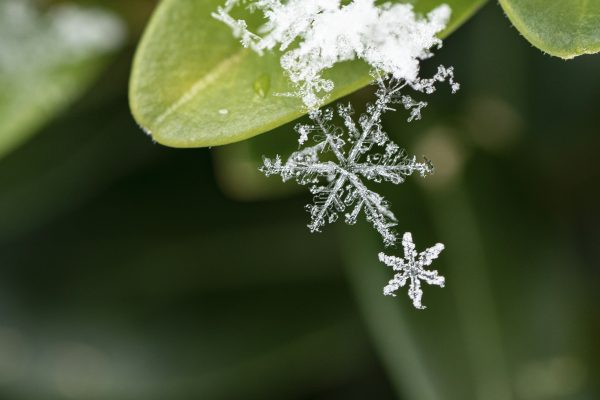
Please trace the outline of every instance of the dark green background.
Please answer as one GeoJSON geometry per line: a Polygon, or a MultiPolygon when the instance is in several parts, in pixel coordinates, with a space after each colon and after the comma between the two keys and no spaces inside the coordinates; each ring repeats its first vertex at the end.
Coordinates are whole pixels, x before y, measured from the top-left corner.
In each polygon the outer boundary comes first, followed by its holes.
{"type": "MultiPolygon", "coordinates": [[[[496,4],[490,4],[446,41],[444,49],[425,68],[431,70],[436,62],[454,66],[463,90],[452,96],[445,89],[430,97],[423,121],[406,124],[403,112],[386,118],[386,131],[411,153],[429,155],[439,174],[425,180],[415,177],[400,187],[382,184],[378,188],[391,202],[400,222],[398,231],[411,231],[419,249],[441,240],[448,248],[434,265],[447,279],[447,288],[424,287],[426,311],[413,310],[404,290],[398,298],[384,298],[380,291],[392,274],[375,258],[382,245],[366,224],[329,226],[323,234],[309,234],[303,205],[311,200],[306,190],[295,191],[293,182],[282,188],[273,177],[257,190],[227,165],[241,165],[250,176],[260,163],[259,153],[287,152],[295,140],[291,126],[224,149],[175,150],[156,145],[134,124],[127,105],[129,64],[150,3],[104,1],[124,14],[131,26],[132,40],[83,98],[49,124],[36,137],[0,161],[0,399],[454,399],[599,399],[600,316],[599,311],[600,205],[600,56],[586,56],[567,62],[541,54],[518,35],[496,4]]],[[[353,104],[363,104],[373,96],[370,88],[351,96],[353,104]]]]}

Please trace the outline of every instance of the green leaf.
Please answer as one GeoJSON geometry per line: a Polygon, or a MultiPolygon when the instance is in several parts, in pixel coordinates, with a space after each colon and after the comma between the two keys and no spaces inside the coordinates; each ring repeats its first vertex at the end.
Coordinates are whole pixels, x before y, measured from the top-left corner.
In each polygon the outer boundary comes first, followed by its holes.
{"type": "Polygon", "coordinates": [[[96,60],[72,65],[64,65],[53,71],[46,71],[35,76],[15,78],[9,75],[0,76],[0,85],[3,89],[0,95],[0,157],[7,154],[31,137],[35,133],[50,119],[62,110],[86,88],[100,70],[101,60],[96,60]]]}
{"type": "Polygon", "coordinates": [[[501,4],[512,23],[529,42],[546,53],[566,59],[570,59],[583,54],[591,54],[600,52],[600,0],[499,0],[501,4]]]}
{"type": "MultiPolygon", "coordinates": [[[[134,63],[130,86],[130,102],[132,111],[138,123],[159,143],[174,147],[203,147],[227,144],[243,140],[267,131],[297,118],[303,114],[301,103],[298,99],[274,96],[274,93],[288,92],[290,88],[281,68],[277,54],[267,54],[261,57],[242,47],[228,27],[212,18],[211,13],[225,0],[163,0],[152,18],[139,46],[134,63]]],[[[370,83],[367,66],[359,62],[349,62],[336,66],[326,75],[334,80],[336,86],[329,100],[333,101],[370,83]]],[[[452,19],[444,35],[449,34],[477,10],[486,0],[420,0],[414,2],[417,10],[425,13],[441,3],[448,3],[453,11],[452,19]]]]}
{"type": "Polygon", "coordinates": [[[111,14],[97,10],[90,10],[74,6],[56,6],[41,15],[31,1],[11,0],[0,4],[0,88],[0,158],[28,139],[46,123],[83,92],[93,81],[106,63],[107,55],[121,45],[124,31],[120,21],[111,14]],[[84,26],[83,32],[78,31],[84,26]]]}

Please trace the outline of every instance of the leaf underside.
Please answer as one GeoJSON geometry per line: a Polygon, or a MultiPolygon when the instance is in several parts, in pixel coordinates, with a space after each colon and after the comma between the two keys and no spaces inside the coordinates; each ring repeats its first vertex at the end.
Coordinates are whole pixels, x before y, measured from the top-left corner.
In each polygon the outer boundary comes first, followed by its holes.
{"type": "MultiPolygon", "coordinates": [[[[278,54],[266,54],[261,57],[244,48],[225,25],[210,16],[224,0],[163,0],[158,7],[142,39],[135,58],[130,85],[130,103],[133,114],[139,124],[156,142],[173,147],[204,147],[228,144],[249,138],[289,122],[305,114],[300,100],[275,94],[290,92],[289,83],[280,66],[278,54]]],[[[333,101],[370,83],[368,67],[360,61],[339,64],[324,75],[335,82],[335,88],[328,100],[333,101]]],[[[453,11],[451,20],[443,36],[447,35],[473,14],[486,0],[419,0],[414,2],[416,10],[426,12],[443,3],[449,4],[453,11]]]]}
{"type": "Polygon", "coordinates": [[[600,0],[500,0],[500,3],[513,24],[528,41],[536,47],[548,54],[566,59],[570,59],[580,55],[600,52],[600,0]]]}

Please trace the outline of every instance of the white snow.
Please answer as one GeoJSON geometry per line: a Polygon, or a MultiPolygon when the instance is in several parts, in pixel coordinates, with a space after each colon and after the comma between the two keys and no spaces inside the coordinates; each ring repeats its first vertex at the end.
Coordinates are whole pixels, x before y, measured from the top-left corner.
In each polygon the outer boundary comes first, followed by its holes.
{"type": "Polygon", "coordinates": [[[299,141],[302,146],[311,140],[316,143],[295,152],[284,163],[279,155],[274,159],[264,158],[264,164],[261,171],[267,175],[280,175],[284,181],[295,179],[301,185],[311,185],[310,190],[314,197],[314,203],[306,206],[312,218],[309,227],[312,231],[320,231],[325,224],[335,222],[339,213],[344,213],[347,224],[354,224],[359,214],[363,212],[366,218],[381,235],[386,246],[393,245],[397,238],[391,227],[396,226],[397,220],[384,197],[366,187],[364,181],[380,182],[385,181],[395,184],[402,184],[406,177],[416,172],[423,176],[432,172],[433,168],[429,162],[418,163],[415,157],[409,157],[391,140],[381,127],[381,117],[384,112],[391,110],[394,103],[402,103],[402,96],[399,90],[406,84],[393,80],[389,81],[379,81],[378,100],[367,107],[367,112],[358,118],[358,123],[352,118],[353,110],[351,106],[338,105],[337,114],[343,121],[344,129],[333,124],[334,114],[331,109],[313,111],[309,114],[314,124],[305,125],[300,124],[295,128],[299,134],[299,141]],[[373,147],[381,149],[378,153],[369,152],[373,147]],[[321,156],[327,152],[332,153],[333,157],[321,156]]]}
{"type": "MultiPolygon", "coordinates": [[[[410,157],[382,131],[381,115],[399,105],[409,112],[408,121],[421,119],[421,111],[427,104],[401,92],[405,87],[426,94],[434,93],[437,83],[447,81],[455,93],[460,85],[455,82],[453,69],[440,66],[432,78],[420,78],[420,61],[432,56],[432,49],[440,47],[442,42],[437,36],[446,26],[452,11],[446,4],[437,7],[425,16],[416,15],[411,4],[397,3],[376,4],[376,0],[354,0],[343,2],[339,0],[228,0],[212,16],[228,25],[243,44],[261,55],[266,51],[282,51],[280,63],[294,86],[294,92],[287,95],[300,97],[313,123],[296,125],[301,149],[295,152],[284,162],[279,155],[272,159],[265,157],[260,170],[268,176],[279,175],[284,181],[295,180],[302,185],[309,185],[314,201],[306,207],[311,216],[310,231],[320,231],[324,225],[335,222],[342,213],[347,224],[354,224],[362,213],[382,237],[384,245],[393,246],[397,240],[394,230],[397,220],[386,199],[366,186],[369,181],[379,183],[383,181],[400,184],[415,171],[424,177],[434,171],[429,161],[417,162],[415,157],[410,157]],[[378,86],[377,99],[358,119],[354,119],[352,105],[339,105],[336,111],[320,108],[336,85],[323,74],[338,63],[358,59],[367,63],[378,86]],[[253,33],[245,20],[233,18],[232,13],[237,5],[245,5],[250,11],[263,13],[264,23],[253,33]],[[342,120],[341,126],[334,123],[336,119],[342,120]]],[[[397,272],[384,289],[384,294],[394,296],[397,290],[409,283],[408,294],[416,308],[423,310],[421,281],[443,287],[446,280],[435,271],[425,270],[445,247],[441,242],[420,253],[416,253],[410,232],[403,235],[404,259],[379,253],[379,259],[397,272]]]]}
{"type": "Polygon", "coordinates": [[[426,308],[422,303],[422,297],[421,280],[429,284],[444,287],[445,281],[445,277],[438,275],[438,271],[432,270],[427,270],[424,268],[430,265],[439,255],[445,248],[443,244],[438,243],[431,247],[420,253],[415,250],[415,246],[410,232],[406,232],[403,236],[402,242],[404,250],[404,258],[386,255],[383,252],[379,253],[379,260],[392,268],[397,272],[393,278],[383,290],[384,294],[394,296],[396,291],[401,287],[404,287],[409,281],[409,287],[408,294],[412,301],[415,308],[420,309],[426,308]]]}
{"type": "MultiPolygon", "coordinates": [[[[281,64],[296,88],[294,95],[299,96],[308,109],[315,109],[322,105],[327,94],[333,90],[335,82],[323,77],[323,72],[340,62],[361,59],[382,75],[389,75],[398,80],[403,80],[414,89],[427,92],[431,86],[430,81],[419,78],[419,62],[432,56],[431,49],[441,46],[442,42],[436,35],[445,28],[451,13],[450,7],[444,4],[434,9],[425,16],[420,16],[415,13],[411,4],[398,3],[377,5],[375,0],[354,0],[344,6],[340,0],[257,0],[253,1],[228,0],[213,16],[231,27],[233,34],[241,39],[243,45],[261,54],[267,50],[282,50],[281,64]],[[265,22],[258,30],[258,34],[251,32],[244,20],[235,19],[231,14],[235,7],[246,2],[251,10],[263,12],[265,22]]],[[[433,79],[444,79],[448,75],[438,74],[433,79]]],[[[453,83],[453,90],[458,90],[458,85],[453,83]]]]}

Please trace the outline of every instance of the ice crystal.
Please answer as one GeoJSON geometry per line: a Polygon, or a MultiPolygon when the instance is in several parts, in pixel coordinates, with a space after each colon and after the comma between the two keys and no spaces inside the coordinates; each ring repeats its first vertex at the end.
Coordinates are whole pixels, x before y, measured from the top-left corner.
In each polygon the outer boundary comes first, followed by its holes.
{"type": "Polygon", "coordinates": [[[311,231],[320,231],[325,224],[335,222],[340,212],[344,214],[347,224],[354,224],[362,210],[366,218],[381,235],[385,245],[391,245],[397,240],[392,228],[397,224],[397,220],[384,197],[366,187],[364,181],[403,183],[406,177],[416,172],[423,176],[431,173],[433,168],[429,162],[417,162],[415,157],[410,157],[394,143],[382,129],[381,120],[383,113],[394,109],[393,104],[400,104],[417,114],[420,103],[408,99],[399,92],[407,84],[393,79],[389,81],[381,80],[376,102],[367,106],[367,111],[355,122],[351,105],[338,105],[337,115],[342,119],[344,128],[333,123],[334,113],[332,109],[314,110],[309,115],[314,124],[300,124],[296,126],[301,147],[311,140],[316,144],[297,150],[284,163],[278,154],[274,159],[265,158],[261,171],[268,176],[279,174],[284,181],[295,179],[300,185],[310,185],[310,190],[314,197],[314,203],[306,206],[312,220],[308,226],[311,231]],[[371,152],[373,147],[380,148],[381,152],[371,152]],[[323,153],[331,153],[328,159],[323,153]]]}
{"type": "Polygon", "coordinates": [[[423,269],[432,263],[439,255],[444,248],[444,244],[438,243],[422,252],[417,254],[411,233],[407,232],[403,237],[402,243],[404,250],[404,258],[386,255],[383,252],[379,253],[379,260],[392,268],[397,272],[393,278],[383,290],[385,295],[395,296],[395,292],[409,281],[409,287],[408,294],[417,309],[425,309],[421,301],[423,292],[421,288],[421,281],[423,280],[429,284],[444,287],[445,281],[444,277],[439,275],[437,271],[423,269]]]}
{"type": "Polygon", "coordinates": [[[340,0],[226,0],[225,5],[217,9],[213,16],[228,25],[245,46],[260,54],[267,50],[279,49],[284,52],[281,58],[281,64],[295,87],[294,95],[300,97],[308,110],[319,108],[326,96],[334,87],[333,81],[323,77],[323,72],[340,62],[361,59],[381,73],[404,81],[416,90],[430,93],[436,80],[450,78],[454,92],[459,86],[452,81],[452,69],[445,69],[431,79],[420,79],[419,74],[419,62],[432,56],[431,49],[441,46],[441,40],[435,36],[444,29],[451,13],[450,8],[445,4],[436,8],[425,16],[420,16],[415,13],[411,4],[397,3],[376,4],[376,0],[353,0],[346,5],[340,0]],[[254,33],[249,30],[246,21],[231,16],[234,7],[244,2],[251,11],[261,11],[266,22],[254,33]]]}

